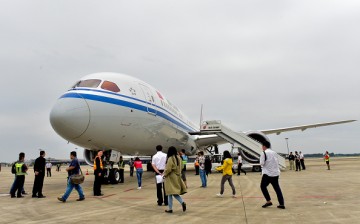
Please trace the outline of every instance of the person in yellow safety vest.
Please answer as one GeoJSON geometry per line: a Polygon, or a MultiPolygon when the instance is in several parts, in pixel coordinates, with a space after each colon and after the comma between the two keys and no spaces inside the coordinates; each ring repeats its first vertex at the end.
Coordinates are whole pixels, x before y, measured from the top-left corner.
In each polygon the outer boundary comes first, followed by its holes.
{"type": "Polygon", "coordinates": [[[185,153],[185,149],[182,149],[180,153],[180,155],[182,159],[182,163],[183,167],[181,173],[181,177],[183,181],[184,182],[186,187],[187,187],[186,176],[186,167],[188,159],[187,155],[185,153]]]}
{"type": "Polygon", "coordinates": [[[122,156],[120,156],[120,161],[118,163],[119,172],[119,176],[120,180],[119,183],[124,183],[124,173],[125,163],[122,156]]]}
{"type": "Polygon", "coordinates": [[[328,152],[327,150],[324,156],[324,159],[327,165],[328,169],[329,171],[330,169],[330,163],[329,165],[330,157],[328,152]]]}
{"type": "Polygon", "coordinates": [[[98,151],[98,153],[94,160],[94,173],[95,177],[94,181],[93,190],[94,196],[100,196],[104,195],[101,193],[101,187],[103,176],[103,171],[104,167],[103,166],[102,159],[103,151],[98,151]]]}
{"type": "Polygon", "coordinates": [[[14,188],[12,188],[10,194],[11,194],[11,198],[15,198],[15,194],[17,190],[17,198],[20,198],[25,197],[21,195],[25,180],[25,176],[28,169],[25,163],[24,162],[25,157],[25,153],[21,152],[19,155],[19,162],[18,160],[15,164],[15,166],[16,174],[15,172],[16,177],[14,185],[14,188]]]}

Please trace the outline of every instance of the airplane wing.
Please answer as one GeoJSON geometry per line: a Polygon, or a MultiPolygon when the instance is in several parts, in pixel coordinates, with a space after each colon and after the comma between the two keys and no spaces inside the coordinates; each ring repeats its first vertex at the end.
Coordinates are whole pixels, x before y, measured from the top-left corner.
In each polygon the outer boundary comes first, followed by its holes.
{"type": "MultiPolygon", "coordinates": [[[[306,125],[297,126],[282,128],[274,129],[262,130],[258,131],[266,135],[272,134],[276,134],[278,135],[282,133],[282,132],[286,132],[298,130],[305,131],[306,129],[333,125],[339,124],[348,123],[356,121],[357,120],[341,120],[343,121],[338,121],[322,123],[318,123],[306,125]]],[[[195,140],[196,143],[198,147],[210,146],[215,144],[219,145],[227,143],[227,141],[220,137],[216,135],[211,134],[211,135],[205,133],[197,132],[191,132],[190,134],[194,135],[198,135],[198,136],[195,140]]]]}
{"type": "Polygon", "coordinates": [[[274,134],[276,133],[278,135],[282,133],[283,132],[287,132],[296,130],[300,130],[303,131],[309,128],[314,128],[318,127],[334,125],[339,124],[348,123],[356,121],[357,120],[344,120],[340,121],[336,121],[332,122],[320,123],[306,125],[296,126],[283,128],[264,130],[259,131],[267,135],[270,134],[274,134]]]}

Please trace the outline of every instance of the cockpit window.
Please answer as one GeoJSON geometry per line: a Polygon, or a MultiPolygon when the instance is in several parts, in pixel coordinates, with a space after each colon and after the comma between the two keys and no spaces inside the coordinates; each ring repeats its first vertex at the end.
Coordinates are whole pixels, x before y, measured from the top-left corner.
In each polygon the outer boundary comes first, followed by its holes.
{"type": "Polygon", "coordinates": [[[101,82],[101,80],[97,79],[89,79],[87,80],[81,80],[74,85],[73,88],[80,87],[86,87],[93,88],[97,88],[101,82]]]}
{"type": "Polygon", "coordinates": [[[120,92],[120,90],[118,86],[114,83],[109,81],[104,81],[101,86],[102,89],[108,90],[114,92],[120,92]]]}

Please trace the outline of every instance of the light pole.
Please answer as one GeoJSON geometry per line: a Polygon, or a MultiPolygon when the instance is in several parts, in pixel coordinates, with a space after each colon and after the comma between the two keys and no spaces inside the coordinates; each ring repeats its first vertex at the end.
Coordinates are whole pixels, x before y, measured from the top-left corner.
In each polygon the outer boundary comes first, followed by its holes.
{"type": "Polygon", "coordinates": [[[287,146],[288,156],[289,154],[289,149],[288,142],[288,138],[285,138],[287,146]]]}

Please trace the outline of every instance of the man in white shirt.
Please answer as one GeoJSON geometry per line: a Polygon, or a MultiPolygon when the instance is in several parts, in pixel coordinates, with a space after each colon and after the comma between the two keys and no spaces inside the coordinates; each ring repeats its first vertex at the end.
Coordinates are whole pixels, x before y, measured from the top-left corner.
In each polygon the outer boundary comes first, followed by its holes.
{"type": "MultiPolygon", "coordinates": [[[[162,151],[162,147],[163,146],[159,145],[157,146],[156,147],[157,152],[152,158],[152,166],[154,170],[156,176],[160,175],[161,176],[164,171],[166,163],[167,158],[167,154],[163,153],[162,151]]],[[[164,184],[165,183],[160,183],[156,183],[157,191],[157,202],[158,206],[161,206],[163,202],[166,207],[168,204],[168,198],[166,195],[164,184]]],[[[158,179],[156,177],[157,182],[158,182],[158,179]]]]}
{"type": "Polygon", "coordinates": [[[49,160],[47,164],[46,162],[47,176],[48,178],[50,176],[51,178],[51,172],[52,164],[49,160]]]}
{"type": "Polygon", "coordinates": [[[262,177],[261,184],[260,186],[263,194],[266,200],[266,203],[261,207],[265,208],[272,205],[271,198],[267,189],[267,185],[271,184],[276,192],[279,203],[280,204],[276,207],[281,209],[285,209],[284,200],[281,189],[279,183],[279,179],[280,171],[278,163],[278,156],[276,152],[270,149],[270,143],[268,142],[264,142],[262,147],[263,151],[263,152],[260,156],[260,164],[262,168],[262,177]]]}
{"type": "Polygon", "coordinates": [[[300,163],[303,170],[307,169],[306,168],[304,162],[304,156],[302,152],[300,150],[299,154],[300,158],[300,163]]]}
{"type": "Polygon", "coordinates": [[[241,170],[242,164],[242,157],[240,153],[238,153],[238,164],[237,173],[238,177],[240,174],[240,169],[246,176],[246,170],[245,172],[242,168],[241,170]]]}

